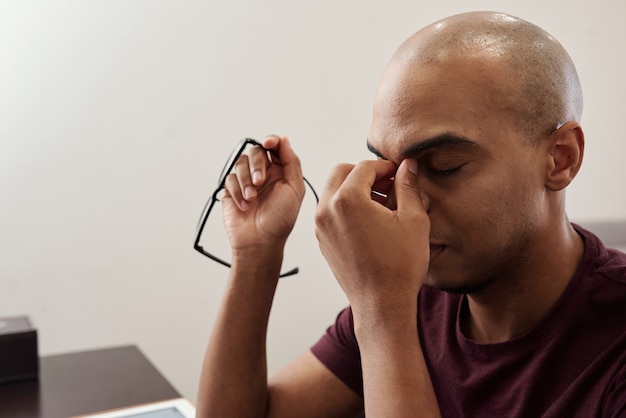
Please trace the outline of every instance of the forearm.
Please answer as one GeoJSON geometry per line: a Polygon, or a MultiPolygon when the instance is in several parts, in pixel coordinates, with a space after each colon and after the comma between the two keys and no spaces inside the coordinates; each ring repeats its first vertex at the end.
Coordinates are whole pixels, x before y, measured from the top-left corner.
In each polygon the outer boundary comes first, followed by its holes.
{"type": "Polygon", "coordinates": [[[439,409],[430,378],[420,345],[416,321],[416,314],[411,311],[406,315],[387,314],[383,316],[363,315],[361,320],[355,316],[355,329],[361,353],[363,373],[365,409],[368,418],[383,417],[387,418],[404,417],[440,417],[439,409]]]}
{"type": "Polygon", "coordinates": [[[267,400],[266,336],[268,321],[282,259],[282,248],[267,256],[261,258],[257,255],[242,259],[258,261],[240,263],[234,262],[226,290],[210,338],[204,361],[198,396],[198,417],[247,417],[264,416],[267,400]]]}

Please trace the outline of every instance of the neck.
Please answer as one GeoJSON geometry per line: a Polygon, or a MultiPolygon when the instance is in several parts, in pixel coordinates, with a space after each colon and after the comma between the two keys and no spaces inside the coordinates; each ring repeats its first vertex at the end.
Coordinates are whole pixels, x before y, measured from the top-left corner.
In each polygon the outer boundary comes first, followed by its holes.
{"type": "Polygon", "coordinates": [[[582,259],[584,248],[582,239],[566,219],[557,231],[551,230],[549,235],[544,233],[541,237],[543,244],[528,256],[528,260],[532,260],[511,277],[496,280],[489,286],[476,294],[468,295],[469,315],[462,325],[465,334],[480,344],[496,343],[510,340],[524,335],[540,323],[554,306],[574,275],[582,259]]]}

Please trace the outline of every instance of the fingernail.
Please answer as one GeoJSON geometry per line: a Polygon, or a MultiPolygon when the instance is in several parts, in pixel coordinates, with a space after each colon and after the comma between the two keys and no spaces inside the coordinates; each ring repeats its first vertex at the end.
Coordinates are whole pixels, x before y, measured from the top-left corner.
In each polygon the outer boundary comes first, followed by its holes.
{"type": "Polygon", "coordinates": [[[416,160],[412,158],[409,158],[407,162],[408,166],[409,167],[407,167],[410,172],[414,174],[417,174],[418,169],[416,160]]]}
{"type": "Polygon", "coordinates": [[[259,170],[255,170],[252,174],[252,180],[255,185],[258,185],[262,180],[261,172],[259,170]]]}
{"type": "Polygon", "coordinates": [[[248,199],[253,198],[256,192],[254,188],[250,186],[246,186],[244,190],[244,195],[245,199],[248,199]]]}
{"type": "Polygon", "coordinates": [[[242,210],[246,211],[249,207],[248,202],[246,200],[242,199],[240,205],[242,210]]]}

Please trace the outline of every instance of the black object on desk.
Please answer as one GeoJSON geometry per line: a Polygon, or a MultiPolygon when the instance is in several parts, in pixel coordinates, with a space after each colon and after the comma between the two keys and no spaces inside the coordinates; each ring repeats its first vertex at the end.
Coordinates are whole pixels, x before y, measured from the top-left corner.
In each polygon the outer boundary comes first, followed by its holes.
{"type": "Polygon", "coordinates": [[[181,396],[140,351],[134,346],[121,347],[41,357],[39,379],[0,384],[0,418],[62,418],[139,404],[177,398],[181,396]]]}
{"type": "Polygon", "coordinates": [[[38,361],[37,332],[26,315],[20,317],[0,318],[0,383],[37,378],[38,374],[38,361]]]}

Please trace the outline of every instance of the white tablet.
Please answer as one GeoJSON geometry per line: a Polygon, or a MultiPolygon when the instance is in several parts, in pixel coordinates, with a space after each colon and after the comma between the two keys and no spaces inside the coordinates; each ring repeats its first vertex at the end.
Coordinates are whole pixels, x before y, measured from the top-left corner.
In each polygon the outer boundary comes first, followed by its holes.
{"type": "Polygon", "coordinates": [[[191,403],[187,400],[182,398],[178,398],[169,400],[144,404],[107,411],[79,416],[82,418],[195,418],[195,409],[191,403]]]}

